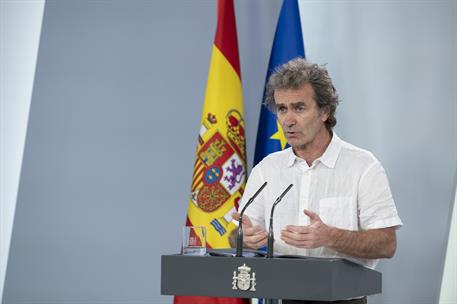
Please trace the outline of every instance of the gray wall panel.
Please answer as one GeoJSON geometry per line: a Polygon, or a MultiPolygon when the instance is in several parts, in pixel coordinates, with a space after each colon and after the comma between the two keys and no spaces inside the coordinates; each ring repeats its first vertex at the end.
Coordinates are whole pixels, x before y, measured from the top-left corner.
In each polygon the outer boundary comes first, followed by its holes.
{"type": "MultiPolygon", "coordinates": [[[[168,303],[172,297],[160,297],[160,254],[178,252],[180,245],[180,231],[185,222],[198,131],[216,22],[216,1],[47,1],[46,5],[25,151],[5,291],[4,303],[74,303],[112,302],[133,303],[168,303]]],[[[244,65],[242,70],[248,98],[261,92],[279,4],[257,11],[258,2],[237,4],[237,12],[240,49],[249,50],[248,42],[263,46],[263,50],[256,50],[255,58],[240,58],[244,65]],[[256,25],[249,15],[258,12],[262,27],[245,31],[239,28],[256,25]]],[[[246,112],[258,117],[259,107],[255,99],[246,112]]],[[[254,141],[257,123],[249,125],[248,136],[254,141]]]]}

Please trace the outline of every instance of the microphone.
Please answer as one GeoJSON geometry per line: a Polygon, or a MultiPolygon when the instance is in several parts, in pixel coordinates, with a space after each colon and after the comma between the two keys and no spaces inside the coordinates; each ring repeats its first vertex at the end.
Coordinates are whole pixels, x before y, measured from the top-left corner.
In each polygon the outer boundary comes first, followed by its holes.
{"type": "Polygon", "coordinates": [[[271,210],[269,226],[268,238],[267,253],[267,258],[272,258],[273,256],[274,244],[273,246],[274,241],[273,226],[273,216],[276,205],[280,202],[287,192],[292,188],[293,184],[290,184],[276,200],[273,205],[271,210]]]}
{"type": "Polygon", "coordinates": [[[265,187],[268,184],[265,181],[262,185],[254,194],[248,201],[241,211],[240,213],[239,224],[237,234],[236,255],[236,257],[242,257],[243,245],[243,235],[242,222],[244,213],[246,209],[254,200],[258,195],[265,187]]]}

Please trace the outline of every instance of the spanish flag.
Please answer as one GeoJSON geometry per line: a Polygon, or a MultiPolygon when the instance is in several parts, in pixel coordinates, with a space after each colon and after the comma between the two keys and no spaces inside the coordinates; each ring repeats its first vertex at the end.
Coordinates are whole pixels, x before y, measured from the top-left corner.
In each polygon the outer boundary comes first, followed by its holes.
{"type": "MultiPolygon", "coordinates": [[[[244,191],[246,178],[246,161],[245,124],[243,116],[243,108],[240,69],[236,27],[233,0],[218,0],[217,27],[212,53],[205,97],[199,131],[197,149],[188,208],[187,221],[186,226],[206,226],[207,248],[230,248],[228,238],[232,230],[237,227],[232,221],[231,214],[236,211],[240,199],[244,191]]],[[[223,304],[248,303],[247,300],[231,298],[190,297],[176,296],[174,304],[192,303],[205,304],[214,303],[223,304]]]]}

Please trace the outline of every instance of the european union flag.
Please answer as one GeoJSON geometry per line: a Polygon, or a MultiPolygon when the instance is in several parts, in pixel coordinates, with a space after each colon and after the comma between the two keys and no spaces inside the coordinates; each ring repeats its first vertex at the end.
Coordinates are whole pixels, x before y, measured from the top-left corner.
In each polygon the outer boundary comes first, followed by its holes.
{"type": "MultiPolygon", "coordinates": [[[[266,82],[277,67],[297,57],[305,57],[305,55],[299,11],[297,0],[284,0],[282,5],[278,22],[275,34],[266,77],[266,82]]],[[[281,128],[276,119],[276,116],[272,113],[262,103],[256,143],[254,162],[254,166],[264,158],[268,154],[284,149],[287,143],[281,128]]]]}

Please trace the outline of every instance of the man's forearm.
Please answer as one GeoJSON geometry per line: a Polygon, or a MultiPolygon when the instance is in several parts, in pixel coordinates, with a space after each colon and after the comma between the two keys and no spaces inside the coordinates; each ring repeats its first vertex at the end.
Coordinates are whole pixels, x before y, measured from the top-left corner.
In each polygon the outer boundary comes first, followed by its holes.
{"type": "Polygon", "coordinates": [[[377,229],[362,231],[352,231],[340,229],[332,227],[328,247],[345,254],[357,257],[373,259],[380,258],[390,258],[394,255],[396,248],[396,241],[395,228],[391,227],[387,228],[377,229]]]}

